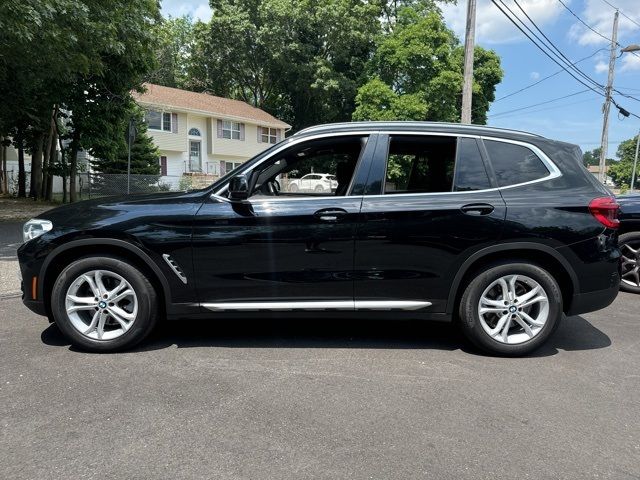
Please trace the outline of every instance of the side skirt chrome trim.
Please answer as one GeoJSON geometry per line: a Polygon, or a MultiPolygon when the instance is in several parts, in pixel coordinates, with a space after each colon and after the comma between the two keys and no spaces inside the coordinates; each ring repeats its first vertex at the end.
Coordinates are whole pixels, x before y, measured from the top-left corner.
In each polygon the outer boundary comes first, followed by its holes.
{"type": "Polygon", "coordinates": [[[338,310],[417,310],[431,306],[431,302],[421,301],[390,301],[382,300],[380,301],[317,301],[283,302],[278,301],[270,302],[231,302],[209,303],[200,303],[201,307],[217,312],[220,311],[258,311],[262,310],[275,311],[286,311],[303,310],[307,311],[338,310]]]}

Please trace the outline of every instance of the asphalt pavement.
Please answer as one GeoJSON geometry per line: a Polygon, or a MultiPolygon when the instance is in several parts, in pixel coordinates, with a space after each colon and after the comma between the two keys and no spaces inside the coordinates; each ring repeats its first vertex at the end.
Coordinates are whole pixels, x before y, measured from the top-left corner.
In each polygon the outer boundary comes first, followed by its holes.
{"type": "Polygon", "coordinates": [[[165,323],[139,350],[118,354],[86,354],[70,348],[55,326],[26,310],[17,298],[0,300],[0,479],[124,478],[129,479],[543,479],[640,479],[640,297],[622,293],[613,305],[604,311],[566,319],[547,345],[530,358],[508,359],[483,356],[471,348],[450,325],[418,322],[322,320],[201,321],[165,323]]]}

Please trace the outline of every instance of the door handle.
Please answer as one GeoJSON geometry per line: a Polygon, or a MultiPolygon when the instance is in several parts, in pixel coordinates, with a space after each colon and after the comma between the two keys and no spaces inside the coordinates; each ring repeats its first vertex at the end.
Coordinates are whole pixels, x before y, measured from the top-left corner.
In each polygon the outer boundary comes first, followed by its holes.
{"type": "Polygon", "coordinates": [[[477,204],[471,204],[465,205],[461,207],[461,211],[466,214],[479,216],[484,215],[489,215],[494,211],[495,207],[492,205],[484,203],[479,203],[477,204]]]}
{"type": "Polygon", "coordinates": [[[327,208],[319,210],[314,213],[314,217],[322,221],[329,222],[334,222],[338,221],[349,213],[345,210],[340,208],[327,208]]]}

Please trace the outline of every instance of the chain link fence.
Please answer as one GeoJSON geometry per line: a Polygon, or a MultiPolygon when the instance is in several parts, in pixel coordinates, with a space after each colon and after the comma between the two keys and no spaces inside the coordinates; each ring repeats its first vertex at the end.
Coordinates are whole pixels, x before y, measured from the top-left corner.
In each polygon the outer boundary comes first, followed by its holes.
{"type": "MultiPolygon", "coordinates": [[[[193,189],[205,188],[220,177],[216,175],[195,173],[170,176],[148,175],[107,174],[83,172],[77,175],[76,186],[79,200],[118,195],[153,193],[176,191],[183,191],[193,189]]],[[[3,172],[7,179],[8,193],[13,196],[18,196],[19,183],[17,170],[8,170],[3,172]]],[[[63,188],[63,177],[54,176],[52,190],[54,200],[62,200],[63,188]]],[[[25,178],[26,193],[29,194],[31,175],[31,171],[25,171],[25,178]]],[[[69,179],[67,178],[67,193],[69,190],[69,179]]]]}

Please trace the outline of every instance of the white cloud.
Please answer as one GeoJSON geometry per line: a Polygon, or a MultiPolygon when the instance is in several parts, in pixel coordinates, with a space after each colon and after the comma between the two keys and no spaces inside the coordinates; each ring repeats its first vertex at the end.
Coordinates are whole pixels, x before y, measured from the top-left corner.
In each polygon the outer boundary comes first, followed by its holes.
{"type": "Polygon", "coordinates": [[[640,56],[633,55],[629,53],[625,53],[622,58],[620,67],[619,72],[636,71],[640,71],[640,56]]]}
{"type": "Polygon", "coordinates": [[[530,78],[533,80],[538,80],[540,77],[540,73],[536,71],[532,71],[530,74],[530,78]]]}
{"type": "MultiPolygon", "coordinates": [[[[585,0],[583,9],[576,12],[585,22],[602,35],[601,36],[586,27],[577,21],[573,24],[568,33],[570,38],[578,41],[579,45],[606,45],[610,41],[603,37],[611,38],[613,25],[614,9],[605,4],[600,0],[585,0]]],[[[618,40],[621,44],[625,45],[632,42],[633,37],[637,37],[640,33],[640,27],[624,16],[620,14],[618,29],[618,40]]],[[[640,10],[638,7],[638,0],[616,0],[613,4],[617,6],[620,10],[640,24],[640,10]]]]}
{"type": "Polygon", "coordinates": [[[163,0],[161,6],[162,14],[165,16],[180,17],[178,16],[190,15],[192,18],[204,21],[208,21],[211,17],[212,13],[211,9],[207,0],[163,0]]]}
{"type": "Polygon", "coordinates": [[[595,69],[596,73],[603,73],[608,71],[609,67],[608,63],[605,62],[601,60],[599,60],[595,65],[595,69]]]}
{"type": "Polygon", "coordinates": [[[208,3],[200,4],[196,9],[193,14],[194,19],[197,19],[206,22],[210,20],[212,15],[212,11],[208,3]]]}
{"type": "MultiPolygon", "coordinates": [[[[481,43],[495,44],[526,40],[524,36],[490,0],[478,0],[477,7],[476,30],[476,40],[481,43]]],[[[557,0],[522,0],[518,2],[539,27],[543,28],[556,20],[564,9],[557,0]]],[[[466,20],[466,2],[460,1],[456,5],[448,4],[441,6],[447,25],[463,40],[466,20]]],[[[505,0],[505,3],[520,17],[524,16],[512,0],[505,0]]]]}

